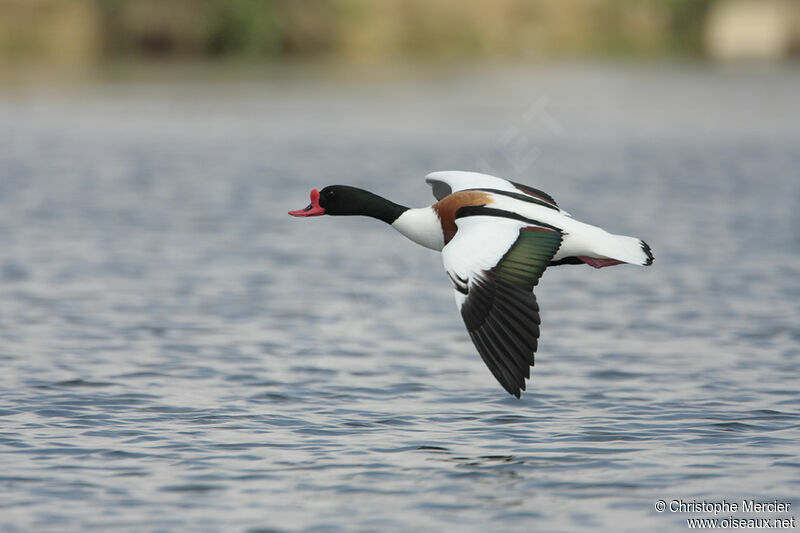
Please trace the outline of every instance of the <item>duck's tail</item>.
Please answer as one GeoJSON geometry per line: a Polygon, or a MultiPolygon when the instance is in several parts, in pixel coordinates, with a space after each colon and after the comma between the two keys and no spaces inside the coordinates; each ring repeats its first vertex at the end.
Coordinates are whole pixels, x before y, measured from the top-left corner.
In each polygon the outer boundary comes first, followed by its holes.
{"type": "Polygon", "coordinates": [[[606,238],[601,241],[596,248],[597,256],[578,256],[583,262],[597,268],[625,263],[645,266],[649,266],[653,263],[654,259],[650,246],[644,241],[638,238],[611,234],[607,234],[606,238]]]}

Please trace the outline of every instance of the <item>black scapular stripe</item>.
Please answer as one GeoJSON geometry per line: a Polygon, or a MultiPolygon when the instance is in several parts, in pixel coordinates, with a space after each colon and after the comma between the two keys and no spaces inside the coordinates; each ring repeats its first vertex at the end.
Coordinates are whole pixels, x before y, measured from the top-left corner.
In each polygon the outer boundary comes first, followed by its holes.
{"type": "Polygon", "coordinates": [[[555,206],[557,206],[557,202],[553,198],[552,196],[539,189],[538,189],[516,182],[511,181],[512,185],[513,185],[519,189],[529,193],[540,197],[551,203],[555,206]]]}
{"type": "Polygon", "coordinates": [[[491,216],[516,220],[532,225],[556,231],[562,231],[555,226],[512,212],[480,205],[481,206],[465,206],[460,208],[456,211],[455,218],[463,218],[471,216],[491,216]]]}
{"type": "Polygon", "coordinates": [[[561,210],[553,203],[549,203],[543,200],[525,194],[490,188],[478,188],[476,189],[471,189],[505,196],[530,203],[532,203],[551,209],[558,211],[561,210]]]}

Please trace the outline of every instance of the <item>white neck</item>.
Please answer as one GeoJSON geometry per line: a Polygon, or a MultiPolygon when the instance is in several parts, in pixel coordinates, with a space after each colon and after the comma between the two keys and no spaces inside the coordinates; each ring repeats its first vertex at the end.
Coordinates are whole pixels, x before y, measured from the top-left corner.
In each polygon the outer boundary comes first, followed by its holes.
{"type": "Polygon", "coordinates": [[[392,224],[394,228],[406,237],[416,243],[428,248],[439,251],[444,247],[444,238],[440,219],[432,207],[426,207],[422,208],[412,208],[407,210],[395,220],[392,224]]]}

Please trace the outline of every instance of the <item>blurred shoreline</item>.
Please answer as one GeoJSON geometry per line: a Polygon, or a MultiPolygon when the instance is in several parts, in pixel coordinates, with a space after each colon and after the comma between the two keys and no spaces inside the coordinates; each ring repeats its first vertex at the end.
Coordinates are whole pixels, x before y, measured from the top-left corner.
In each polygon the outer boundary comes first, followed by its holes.
{"type": "Polygon", "coordinates": [[[261,1],[237,0],[0,0],[0,72],[3,78],[81,77],[147,70],[169,76],[171,70],[244,70],[260,64],[284,70],[287,63],[373,66],[407,62],[433,65],[464,62],[532,62],[606,60],[650,61],[667,59],[774,62],[794,58],[800,50],[800,2],[789,0],[579,0],[571,3],[555,0],[499,0],[490,3],[477,0],[282,0],[261,1]],[[206,62],[214,68],[196,67],[206,62]]]}
{"type": "Polygon", "coordinates": [[[38,64],[18,65],[0,70],[0,94],[7,96],[19,95],[60,96],[78,95],[99,90],[117,92],[136,91],[138,87],[163,88],[168,91],[202,93],[205,89],[218,96],[222,87],[245,91],[266,86],[306,94],[341,90],[360,92],[367,90],[402,92],[404,86],[422,82],[445,87],[463,82],[472,83],[478,78],[506,86],[513,80],[524,85],[543,79],[569,78],[590,71],[624,78],[635,72],[637,76],[660,75],[668,71],[680,76],[701,73],[733,79],[789,75],[800,71],[800,62],[753,62],[715,63],[696,57],[675,57],[656,59],[595,57],[578,59],[525,61],[519,60],[471,62],[466,61],[390,62],[367,64],[321,59],[250,61],[211,61],[175,59],[161,61],[131,60],[108,62],[77,68],[56,67],[38,64]]]}

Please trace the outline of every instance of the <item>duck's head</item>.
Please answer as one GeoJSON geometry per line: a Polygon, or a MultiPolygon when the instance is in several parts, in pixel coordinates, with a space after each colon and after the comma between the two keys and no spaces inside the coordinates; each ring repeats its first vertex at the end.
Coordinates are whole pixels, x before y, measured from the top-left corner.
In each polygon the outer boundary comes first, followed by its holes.
{"type": "Polygon", "coordinates": [[[332,185],[324,188],[320,191],[313,189],[310,194],[311,203],[303,209],[288,212],[290,215],[300,217],[318,216],[327,214],[336,216],[355,215],[376,216],[376,211],[384,210],[389,206],[397,205],[369,192],[355,187],[341,185],[332,185]]]}

